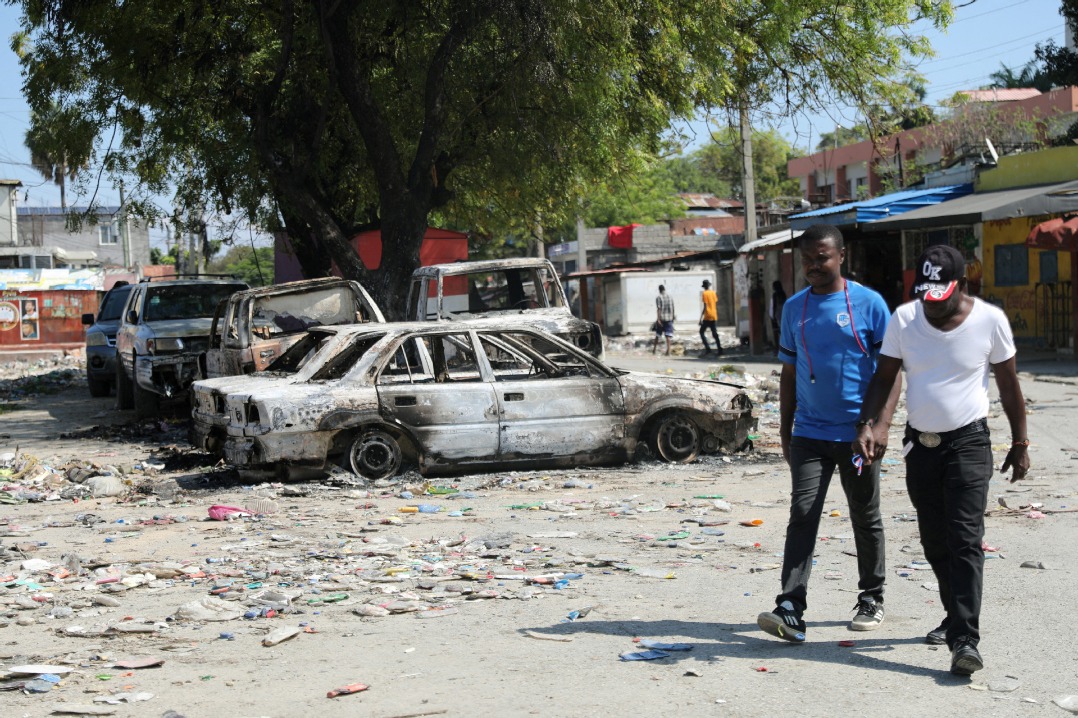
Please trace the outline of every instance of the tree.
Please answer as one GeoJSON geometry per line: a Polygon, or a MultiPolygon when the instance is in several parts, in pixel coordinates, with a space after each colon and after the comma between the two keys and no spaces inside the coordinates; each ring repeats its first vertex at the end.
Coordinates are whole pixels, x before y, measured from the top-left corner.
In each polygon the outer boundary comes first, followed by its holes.
{"type": "Polygon", "coordinates": [[[272,247],[254,247],[243,245],[235,245],[222,256],[207,263],[207,272],[214,274],[225,274],[239,277],[253,287],[269,285],[273,283],[274,265],[274,251],[272,247]]]}
{"type": "Polygon", "coordinates": [[[255,225],[286,229],[308,276],[328,273],[334,264],[344,275],[362,279],[391,316],[397,312],[430,218],[456,217],[464,227],[513,228],[574,216],[580,197],[600,178],[621,176],[653,156],[672,117],[690,117],[699,108],[775,99],[790,113],[839,99],[858,104],[882,90],[905,52],[923,53],[928,44],[908,27],[923,15],[938,26],[950,17],[950,4],[908,0],[871,0],[837,7],[831,0],[737,0],[720,9],[703,0],[523,0],[511,3],[498,0],[360,3],[331,0],[188,0],[137,4],[95,0],[7,0],[23,7],[23,33],[13,41],[21,55],[28,101],[36,111],[54,98],[100,131],[97,149],[105,172],[135,180],[149,193],[177,184],[177,205],[225,214],[240,211],[255,225]],[[386,246],[378,272],[367,271],[348,240],[356,231],[378,226],[386,246]]]}
{"type": "Polygon", "coordinates": [[[1043,92],[1050,90],[1053,84],[1048,76],[1039,65],[1035,58],[1023,66],[1017,71],[1001,62],[1000,69],[990,74],[989,78],[993,81],[984,89],[999,88],[1007,89],[1016,88],[1033,88],[1043,92]]]}
{"type": "Polygon", "coordinates": [[[93,140],[94,128],[83,123],[75,113],[61,109],[55,102],[48,102],[41,112],[32,112],[31,127],[26,133],[24,143],[31,153],[31,163],[36,171],[59,187],[61,208],[66,208],[66,183],[75,179],[79,171],[87,167],[89,158],[85,153],[72,154],[65,139],[69,134],[82,133],[81,142],[74,145],[85,147],[93,140]]]}
{"type": "MultiPolygon", "coordinates": [[[[800,195],[799,180],[789,178],[787,172],[787,162],[797,155],[792,146],[775,130],[752,132],[752,153],[756,201],[765,202],[778,197],[800,195]]],[[[735,197],[743,197],[741,174],[742,161],[739,131],[732,127],[724,127],[713,133],[713,141],[696,151],[696,156],[703,172],[716,177],[729,184],[735,197]]]]}

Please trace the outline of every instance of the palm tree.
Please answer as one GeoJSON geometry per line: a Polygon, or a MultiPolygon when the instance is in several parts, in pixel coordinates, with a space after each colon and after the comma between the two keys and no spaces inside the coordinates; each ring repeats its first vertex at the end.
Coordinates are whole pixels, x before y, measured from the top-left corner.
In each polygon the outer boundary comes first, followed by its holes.
{"type": "Polygon", "coordinates": [[[56,184],[60,190],[61,209],[66,209],[65,187],[68,180],[74,180],[82,166],[71,162],[65,150],[62,139],[70,129],[64,112],[53,103],[45,114],[33,113],[31,119],[31,126],[25,137],[24,144],[30,150],[32,166],[47,180],[56,184]]]}
{"type": "Polygon", "coordinates": [[[1051,89],[1051,83],[1041,68],[1037,65],[1036,61],[1030,61],[1019,70],[1009,67],[1002,63],[1000,69],[990,74],[988,78],[992,81],[985,89],[996,88],[1006,89],[1021,88],[1034,88],[1043,92],[1051,89]]]}

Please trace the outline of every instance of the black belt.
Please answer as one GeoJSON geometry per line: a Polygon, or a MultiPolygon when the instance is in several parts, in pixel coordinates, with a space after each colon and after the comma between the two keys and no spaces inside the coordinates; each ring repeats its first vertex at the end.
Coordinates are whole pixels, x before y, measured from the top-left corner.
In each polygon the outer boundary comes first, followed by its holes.
{"type": "Polygon", "coordinates": [[[928,448],[935,448],[946,442],[949,442],[959,437],[970,434],[988,432],[987,419],[982,418],[957,429],[944,432],[922,432],[906,424],[906,436],[917,441],[922,445],[928,448]]]}

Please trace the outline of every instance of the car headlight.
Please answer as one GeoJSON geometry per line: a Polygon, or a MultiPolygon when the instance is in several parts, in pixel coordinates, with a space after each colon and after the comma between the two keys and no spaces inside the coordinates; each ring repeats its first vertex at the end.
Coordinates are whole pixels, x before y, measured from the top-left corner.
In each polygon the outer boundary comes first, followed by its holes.
{"type": "Polygon", "coordinates": [[[157,339],[149,339],[146,344],[148,352],[152,354],[184,351],[184,341],[180,338],[159,338],[157,339]]]}
{"type": "Polygon", "coordinates": [[[107,346],[108,342],[105,333],[101,332],[92,332],[86,334],[86,347],[103,346],[107,346]]]}

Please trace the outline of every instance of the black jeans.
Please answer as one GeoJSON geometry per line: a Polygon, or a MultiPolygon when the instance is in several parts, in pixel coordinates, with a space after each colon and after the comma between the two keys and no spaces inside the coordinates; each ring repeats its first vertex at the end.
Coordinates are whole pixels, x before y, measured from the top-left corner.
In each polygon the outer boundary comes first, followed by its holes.
{"type": "Polygon", "coordinates": [[[879,461],[864,468],[861,477],[853,465],[850,442],[835,442],[794,437],[790,446],[792,489],[790,518],[786,535],[781,579],[782,591],[775,603],[790,601],[799,612],[807,609],[807,589],[820,522],[830,481],[837,466],[844,492],[847,498],[857,554],[860,596],[882,602],[885,578],[884,530],[880,510],[879,461]]]}
{"type": "Polygon", "coordinates": [[[941,602],[950,619],[946,642],[951,647],[957,638],[967,636],[976,644],[979,640],[979,618],[982,596],[984,557],[982,546],[989,482],[993,472],[990,437],[986,422],[981,420],[962,429],[947,433],[938,447],[926,448],[917,438],[918,432],[908,427],[903,443],[914,445],[906,456],[907,490],[917,515],[922,547],[938,581],[941,602]]]}
{"type": "Polygon", "coordinates": [[[706,351],[710,349],[706,337],[705,332],[709,327],[716,345],[716,353],[720,355],[723,353],[716,326],[718,320],[702,320],[700,324],[699,334],[706,351]]]}

